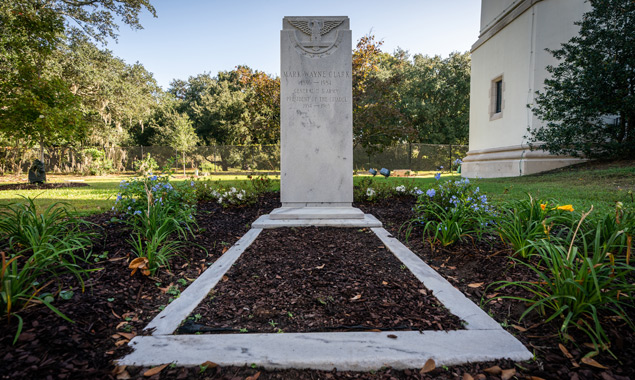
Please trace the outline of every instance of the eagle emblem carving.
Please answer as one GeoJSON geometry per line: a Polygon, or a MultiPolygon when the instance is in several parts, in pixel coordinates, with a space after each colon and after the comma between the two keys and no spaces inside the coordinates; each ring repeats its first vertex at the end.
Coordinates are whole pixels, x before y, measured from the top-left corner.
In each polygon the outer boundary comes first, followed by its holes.
{"type": "Polygon", "coordinates": [[[320,44],[322,36],[325,35],[340,25],[344,22],[343,18],[342,20],[313,20],[309,21],[305,20],[287,20],[290,24],[302,32],[310,36],[310,42],[316,44],[320,44]]]}

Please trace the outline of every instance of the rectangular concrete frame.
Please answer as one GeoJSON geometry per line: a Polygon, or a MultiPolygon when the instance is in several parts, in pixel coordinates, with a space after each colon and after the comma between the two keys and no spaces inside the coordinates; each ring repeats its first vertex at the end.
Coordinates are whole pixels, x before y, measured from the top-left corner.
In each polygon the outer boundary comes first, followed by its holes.
{"type": "Polygon", "coordinates": [[[196,366],[206,361],[211,361],[222,366],[239,366],[255,364],[265,368],[305,368],[325,370],[355,370],[360,371],[375,370],[385,366],[401,369],[422,367],[428,359],[433,359],[437,366],[458,364],[507,358],[518,361],[531,359],[532,355],[523,345],[496,322],[383,228],[371,228],[388,248],[435,295],[444,306],[467,323],[466,330],[448,331],[345,332],[317,333],[179,335],[171,335],[217,283],[249,245],[255,240],[262,230],[253,228],[209,268],[161,313],[150,322],[146,329],[153,329],[152,336],[136,336],[129,344],[135,351],[118,361],[119,365],[153,366],[168,363],[184,366],[196,366]]]}

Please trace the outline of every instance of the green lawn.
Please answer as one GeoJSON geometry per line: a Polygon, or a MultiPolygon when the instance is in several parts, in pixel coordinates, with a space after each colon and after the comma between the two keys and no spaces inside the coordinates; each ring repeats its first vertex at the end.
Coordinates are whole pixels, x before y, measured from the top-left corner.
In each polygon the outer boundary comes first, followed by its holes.
{"type": "MultiPolygon", "coordinates": [[[[535,197],[544,199],[553,198],[561,204],[572,204],[576,210],[583,211],[594,205],[595,209],[602,212],[612,210],[616,201],[634,205],[633,198],[635,190],[635,166],[623,166],[598,169],[573,169],[552,173],[520,177],[492,179],[476,179],[471,181],[477,186],[495,203],[522,198],[528,193],[535,197]]],[[[0,191],[0,203],[7,203],[20,199],[20,195],[32,197],[37,196],[37,204],[45,207],[55,202],[62,201],[68,202],[82,214],[98,213],[111,208],[118,191],[118,184],[123,179],[130,179],[132,176],[77,177],[53,175],[49,177],[51,182],[63,182],[70,179],[82,181],[91,187],[71,188],[50,190],[0,191]]],[[[420,188],[425,189],[435,185],[434,173],[431,172],[422,177],[412,178],[385,178],[378,176],[373,180],[378,183],[388,183],[392,186],[397,186],[402,183],[411,182],[420,188]]],[[[204,178],[213,181],[220,180],[227,184],[242,182],[247,180],[246,175],[216,175],[204,178]]],[[[452,175],[445,173],[440,180],[459,179],[459,175],[452,175]]],[[[355,184],[365,176],[355,176],[355,184]]],[[[279,181],[274,181],[275,188],[279,188],[279,181]]],[[[185,179],[176,177],[176,181],[185,179]]]]}

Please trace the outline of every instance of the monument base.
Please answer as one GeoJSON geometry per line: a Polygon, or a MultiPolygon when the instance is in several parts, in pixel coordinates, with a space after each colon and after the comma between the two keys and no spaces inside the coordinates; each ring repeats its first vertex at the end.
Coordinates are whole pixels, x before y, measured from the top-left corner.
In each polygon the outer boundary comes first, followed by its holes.
{"type": "Polygon", "coordinates": [[[270,214],[261,216],[252,224],[252,228],[261,228],[266,229],[270,228],[322,226],[327,227],[366,227],[370,228],[381,227],[382,223],[372,215],[368,214],[364,214],[361,210],[351,207],[307,207],[297,208],[283,207],[273,210],[270,214]]]}
{"type": "Polygon", "coordinates": [[[357,208],[349,207],[301,207],[297,208],[293,207],[282,207],[273,210],[269,215],[271,220],[282,220],[289,219],[293,220],[302,219],[364,219],[364,213],[357,208]]]}

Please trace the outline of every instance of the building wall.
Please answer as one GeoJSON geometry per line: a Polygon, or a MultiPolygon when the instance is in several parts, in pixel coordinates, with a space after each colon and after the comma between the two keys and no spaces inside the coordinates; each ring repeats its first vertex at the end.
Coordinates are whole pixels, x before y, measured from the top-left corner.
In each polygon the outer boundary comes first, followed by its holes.
{"type": "Polygon", "coordinates": [[[526,144],[527,128],[536,128],[540,122],[526,105],[532,104],[535,91],[542,89],[547,73],[545,66],[558,63],[545,48],[557,48],[577,33],[579,28],[573,23],[581,19],[591,6],[583,0],[482,0],[481,29],[479,40],[472,47],[472,69],[471,81],[469,151],[462,169],[464,177],[493,177],[516,176],[549,170],[579,161],[568,157],[556,157],[540,151],[530,152],[526,144]],[[492,81],[501,75],[503,79],[503,103],[501,115],[491,118],[492,81]]]}

